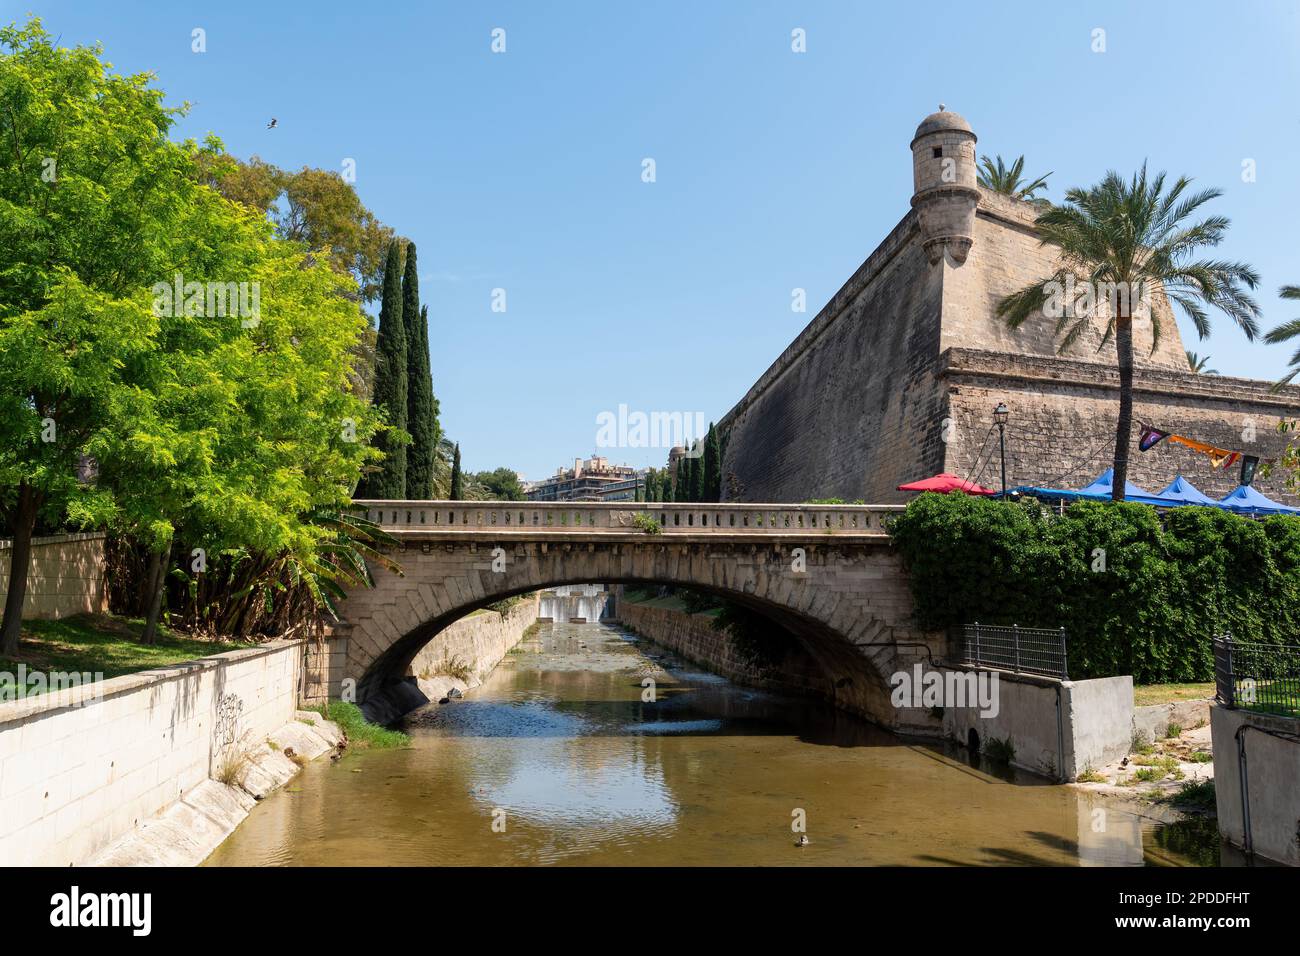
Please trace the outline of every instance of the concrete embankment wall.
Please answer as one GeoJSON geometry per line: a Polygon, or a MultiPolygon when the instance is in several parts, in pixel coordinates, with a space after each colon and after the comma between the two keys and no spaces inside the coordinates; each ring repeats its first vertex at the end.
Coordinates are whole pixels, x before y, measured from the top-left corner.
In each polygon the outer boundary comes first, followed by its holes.
{"type": "Polygon", "coordinates": [[[302,673],[302,641],[281,641],[0,705],[0,865],[79,865],[209,781],[232,752],[257,746],[295,719],[302,673]]]}
{"type": "Polygon", "coordinates": [[[526,596],[503,615],[489,609],[462,618],[440,632],[419,652],[407,672],[418,679],[437,676],[460,662],[470,668],[472,676],[468,682],[473,687],[483,680],[518,642],[524,631],[538,619],[538,597],[534,594],[526,596]]]}
{"type": "Polygon", "coordinates": [[[1226,708],[1215,704],[1210,709],[1217,817],[1220,833],[1229,843],[1279,863],[1300,866],[1300,720],[1226,708]]]}
{"type": "MultiPolygon", "coordinates": [[[[1012,765],[1056,779],[1073,780],[1090,767],[1101,767],[1129,753],[1134,727],[1133,685],[1130,676],[1065,682],[999,671],[996,714],[973,706],[944,708],[941,728],[937,722],[932,731],[918,725],[907,732],[946,737],[966,745],[974,728],[982,749],[992,739],[1010,742],[1014,750],[1012,765]]],[[[629,629],[716,673],[738,682],[783,692],[813,694],[834,699],[827,689],[829,681],[812,657],[795,648],[774,668],[760,669],[727,634],[711,629],[712,616],[624,601],[620,602],[619,618],[629,629]]],[[[953,668],[937,668],[939,674],[972,672],[953,668]]]]}
{"type": "MultiPolygon", "coordinates": [[[[1134,715],[1132,678],[1128,676],[1077,681],[1061,681],[999,671],[995,706],[987,714],[978,707],[946,707],[943,716],[944,735],[961,744],[970,742],[970,731],[975,730],[981,750],[992,740],[1009,742],[1014,752],[1010,764],[1054,779],[1072,781],[1090,768],[1099,768],[1123,757],[1131,748],[1134,715]]],[[[940,672],[977,673],[967,669],[944,668],[940,672]]]]}
{"type": "MultiPolygon", "coordinates": [[[[105,534],[67,534],[34,538],[25,595],[23,619],[56,619],[82,613],[101,613],[107,609],[107,594],[104,571],[105,557],[105,534]]],[[[12,540],[0,540],[0,606],[8,591],[12,540]]]]}

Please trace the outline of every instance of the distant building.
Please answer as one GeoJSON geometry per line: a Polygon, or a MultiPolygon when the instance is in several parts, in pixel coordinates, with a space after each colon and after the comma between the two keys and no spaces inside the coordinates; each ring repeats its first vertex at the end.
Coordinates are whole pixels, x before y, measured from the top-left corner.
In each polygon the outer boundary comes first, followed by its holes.
{"type": "Polygon", "coordinates": [[[596,456],[585,460],[576,459],[571,469],[560,468],[553,477],[525,485],[525,496],[531,501],[635,501],[639,490],[644,489],[644,472],[628,466],[610,465],[605,457],[596,456]]]}

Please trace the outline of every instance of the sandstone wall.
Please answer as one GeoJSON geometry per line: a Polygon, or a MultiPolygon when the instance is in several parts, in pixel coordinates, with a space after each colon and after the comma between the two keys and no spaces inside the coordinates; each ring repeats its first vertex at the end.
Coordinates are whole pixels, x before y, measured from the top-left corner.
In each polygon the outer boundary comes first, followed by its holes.
{"type": "Polygon", "coordinates": [[[691,614],[679,610],[649,606],[619,599],[620,619],[623,626],[711,672],[743,684],[787,692],[825,696],[827,692],[827,680],[814,658],[801,648],[793,646],[776,666],[768,668],[760,666],[736,644],[729,634],[712,629],[713,617],[707,614],[691,614]]]}
{"type": "MultiPolygon", "coordinates": [[[[952,424],[944,469],[998,487],[997,431],[990,432],[993,407],[1003,400],[1011,410],[1006,432],[1008,486],[1024,484],[1079,488],[1111,465],[1118,405],[1118,373],[1062,358],[1021,357],[954,349],[944,355],[940,377],[948,391],[952,424]]],[[[1137,372],[1134,418],[1224,447],[1267,457],[1278,455],[1288,438],[1277,431],[1278,421],[1296,416],[1298,389],[1274,393],[1268,384],[1249,380],[1149,368],[1137,372]]],[[[1137,427],[1130,453],[1130,480],[1150,491],[1159,491],[1180,472],[1205,493],[1217,499],[1237,486],[1240,468],[1212,469],[1207,455],[1164,441],[1146,453],[1137,450],[1137,427]]],[[[1279,474],[1270,479],[1260,476],[1253,483],[1263,494],[1288,504],[1300,501],[1285,489],[1279,474]]]]}
{"type": "MultiPolygon", "coordinates": [[[[101,613],[107,609],[107,595],[104,577],[104,534],[69,534],[34,538],[23,613],[24,619],[56,619],[82,613],[101,613]]],[[[12,541],[4,540],[0,542],[0,604],[8,591],[12,541]]]]}
{"type": "Polygon", "coordinates": [[[0,705],[0,865],[78,865],[207,781],[230,751],[251,748],[295,718],[301,675],[302,641],[284,641],[104,681],[87,688],[69,689],[0,705]]]}
{"type": "MultiPolygon", "coordinates": [[[[996,433],[990,434],[993,407],[1003,400],[1013,415],[1007,431],[1008,483],[1080,488],[1110,465],[1118,406],[1118,376],[1113,341],[1099,350],[1100,332],[1087,334],[1064,355],[1058,354],[1054,320],[1035,316],[1014,332],[995,314],[998,299],[1054,272],[1056,259],[1051,247],[1041,246],[1033,227],[1035,207],[981,190],[972,246],[964,265],[945,259],[931,266],[922,252],[914,215],[908,215],[719,424],[727,439],[723,471],[727,500],[794,502],[831,497],[885,504],[906,501],[897,484],[945,471],[999,485],[996,433]]],[[[1151,319],[1135,319],[1136,378],[1135,417],[1157,427],[1264,458],[1275,457],[1286,443],[1276,424],[1300,416],[1300,387],[1273,392],[1269,382],[1194,374],[1188,371],[1176,320],[1159,290],[1150,300],[1162,333],[1153,353],[1151,319]]],[[[1205,455],[1166,443],[1139,454],[1135,429],[1130,479],[1157,492],[1179,472],[1217,498],[1236,487],[1239,469],[1214,470],[1205,455]]],[[[1268,497],[1297,504],[1278,481],[1259,477],[1255,483],[1268,497]]]]}
{"type": "Polygon", "coordinates": [[[416,655],[408,670],[409,674],[418,678],[432,676],[446,670],[447,665],[457,661],[465,663],[474,675],[468,682],[470,686],[477,686],[519,641],[525,630],[538,619],[538,595],[529,594],[503,616],[489,609],[462,618],[441,631],[416,655]]]}
{"type": "Polygon", "coordinates": [[[884,503],[902,475],[931,474],[942,462],[940,395],[934,377],[940,335],[941,271],[931,268],[921,247],[914,214],[909,214],[720,424],[723,432],[729,434],[723,467],[724,487],[734,474],[740,494],[727,493],[728,500],[795,502],[828,497],[884,503]]]}
{"type": "MultiPolygon", "coordinates": [[[[1054,273],[1060,264],[1054,247],[1041,245],[1033,225],[1038,213],[1034,205],[981,189],[973,243],[966,262],[959,268],[943,265],[943,327],[939,350],[966,348],[1049,358],[1058,357],[1056,320],[1034,315],[1014,331],[995,313],[1000,299],[1054,273]]],[[[1152,321],[1139,317],[1134,320],[1135,360],[1142,366],[1188,371],[1184,348],[1171,308],[1160,292],[1152,296],[1152,307],[1160,319],[1161,333],[1155,352],[1151,353],[1152,321]]],[[[1095,326],[1074,344],[1064,357],[1113,369],[1118,359],[1113,339],[1100,349],[1101,331],[1095,326]]]]}

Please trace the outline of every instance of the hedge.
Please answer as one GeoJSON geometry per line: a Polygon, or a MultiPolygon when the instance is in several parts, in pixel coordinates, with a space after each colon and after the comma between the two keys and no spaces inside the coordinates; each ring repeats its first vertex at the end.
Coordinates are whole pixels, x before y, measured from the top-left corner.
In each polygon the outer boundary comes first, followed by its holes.
{"type": "Polygon", "coordinates": [[[1137,683],[1209,681],[1213,679],[1212,636],[1228,632],[1238,639],[1271,643],[1296,643],[1300,603],[1300,518],[1279,515],[1258,522],[1208,507],[1179,507],[1160,515],[1147,505],[1079,501],[1059,515],[1036,501],[1005,502],[955,493],[944,495],[929,493],[919,496],[892,523],[893,540],[908,570],[918,624],[944,630],[973,622],[1067,629],[1069,673],[1073,679],[1130,674],[1137,683]]]}

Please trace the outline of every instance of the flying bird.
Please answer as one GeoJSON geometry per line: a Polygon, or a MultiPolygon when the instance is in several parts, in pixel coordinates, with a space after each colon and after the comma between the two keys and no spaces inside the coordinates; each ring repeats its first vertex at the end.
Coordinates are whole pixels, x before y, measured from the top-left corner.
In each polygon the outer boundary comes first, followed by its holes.
{"type": "Polygon", "coordinates": [[[272,129],[277,127],[278,123],[278,119],[273,117],[267,125],[266,129],[272,129]]]}

